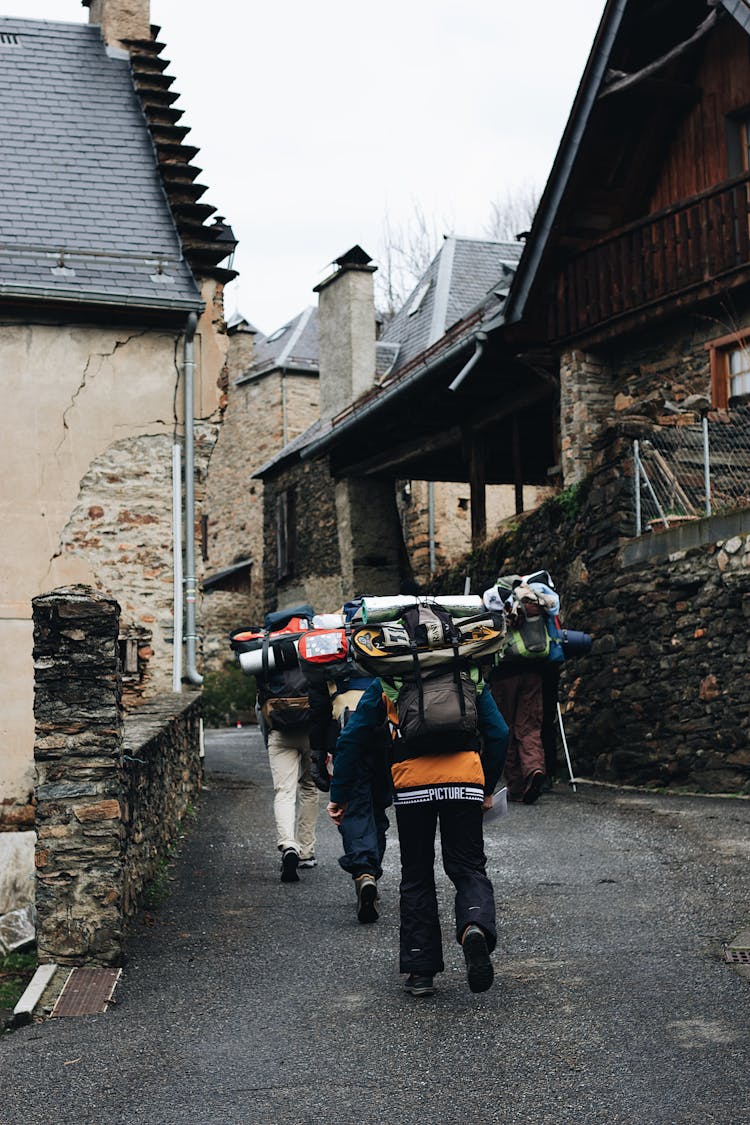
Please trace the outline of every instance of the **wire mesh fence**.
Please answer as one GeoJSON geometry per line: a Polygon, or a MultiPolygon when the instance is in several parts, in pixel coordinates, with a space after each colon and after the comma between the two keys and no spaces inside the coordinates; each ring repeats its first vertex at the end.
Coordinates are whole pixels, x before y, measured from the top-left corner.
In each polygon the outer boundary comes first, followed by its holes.
{"type": "Polygon", "coordinates": [[[637,536],[649,528],[654,530],[713,514],[718,514],[750,506],[750,406],[738,406],[726,412],[712,414],[694,422],[692,415],[675,415],[675,425],[654,426],[648,438],[634,442],[634,464],[635,532],[637,536]]]}

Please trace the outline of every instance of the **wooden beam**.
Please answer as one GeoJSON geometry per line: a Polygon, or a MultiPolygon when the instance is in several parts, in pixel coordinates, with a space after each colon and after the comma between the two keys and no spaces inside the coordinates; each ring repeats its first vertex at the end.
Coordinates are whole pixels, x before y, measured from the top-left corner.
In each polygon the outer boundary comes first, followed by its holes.
{"type": "MultiPolygon", "coordinates": [[[[402,465],[418,456],[429,455],[460,444],[462,436],[459,426],[453,426],[416,442],[412,439],[408,439],[396,445],[390,445],[382,452],[352,463],[346,462],[344,476],[361,476],[378,475],[392,469],[397,470],[402,465]]],[[[335,458],[335,447],[331,452],[335,458]]],[[[399,474],[394,472],[395,477],[399,474]]]]}
{"type": "Polygon", "coordinates": [[[601,90],[598,96],[600,100],[633,87],[656,74],[669,63],[683,54],[693,45],[706,35],[717,24],[719,17],[718,12],[714,9],[688,39],[677,45],[673,49],[635,73],[617,79],[601,90]]]}
{"type": "Polygon", "coordinates": [[[469,465],[471,524],[471,543],[473,551],[478,548],[485,542],[487,529],[486,512],[486,478],[485,455],[485,440],[483,434],[469,433],[467,437],[469,465]]]}
{"type": "Polygon", "coordinates": [[[524,511],[523,491],[523,475],[521,457],[520,432],[517,413],[513,413],[511,426],[512,456],[515,498],[515,509],[517,515],[524,511]]]}

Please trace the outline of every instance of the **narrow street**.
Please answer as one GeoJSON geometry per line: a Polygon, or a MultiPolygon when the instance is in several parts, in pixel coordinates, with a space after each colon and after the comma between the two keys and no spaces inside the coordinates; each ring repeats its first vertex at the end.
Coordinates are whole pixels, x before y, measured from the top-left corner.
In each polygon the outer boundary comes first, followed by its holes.
{"type": "Polygon", "coordinates": [[[318,869],[302,871],[300,884],[280,885],[272,826],[270,772],[255,728],[206,734],[207,787],[175,864],[169,898],[135,926],[116,1005],[104,1016],[53,1019],[20,1030],[0,1040],[0,1125],[91,1125],[127,1123],[407,1125],[473,1122],[532,1123],[750,1123],[750,982],[722,960],[722,944],[750,925],[750,801],[667,797],[562,785],[532,807],[517,805],[487,827],[486,844],[500,920],[495,987],[483,995],[468,992],[460,948],[452,942],[452,888],[440,871],[446,969],[434,998],[417,999],[405,994],[397,971],[398,846],[392,818],[378,923],[366,927],[356,921],[351,880],[336,865],[340,838],[320,807],[318,869]]]}

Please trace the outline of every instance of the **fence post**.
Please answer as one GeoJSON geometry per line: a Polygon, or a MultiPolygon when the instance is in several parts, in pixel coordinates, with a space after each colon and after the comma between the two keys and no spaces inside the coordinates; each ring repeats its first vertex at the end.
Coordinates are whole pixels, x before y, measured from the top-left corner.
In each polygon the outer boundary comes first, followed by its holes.
{"type": "Polygon", "coordinates": [[[634,479],[635,495],[635,532],[636,536],[640,535],[642,531],[641,496],[640,489],[640,468],[639,441],[634,438],[633,445],[634,479]]]}
{"type": "Polygon", "coordinates": [[[702,418],[703,434],[704,477],[705,512],[707,516],[712,515],[709,449],[709,439],[708,418],[705,413],[702,418]]]}

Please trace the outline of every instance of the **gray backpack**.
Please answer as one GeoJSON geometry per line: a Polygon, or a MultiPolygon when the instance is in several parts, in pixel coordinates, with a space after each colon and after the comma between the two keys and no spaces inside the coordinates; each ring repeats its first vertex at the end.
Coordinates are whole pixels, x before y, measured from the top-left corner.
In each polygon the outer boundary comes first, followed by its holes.
{"type": "Polygon", "coordinates": [[[458,658],[458,637],[450,614],[433,604],[416,606],[406,611],[402,619],[410,637],[414,666],[414,675],[404,678],[398,695],[397,709],[399,724],[398,733],[403,749],[411,756],[455,752],[478,747],[478,718],[476,685],[470,673],[458,658]],[[430,672],[420,672],[416,646],[430,639],[435,643],[438,634],[454,647],[454,661],[430,672]]]}

